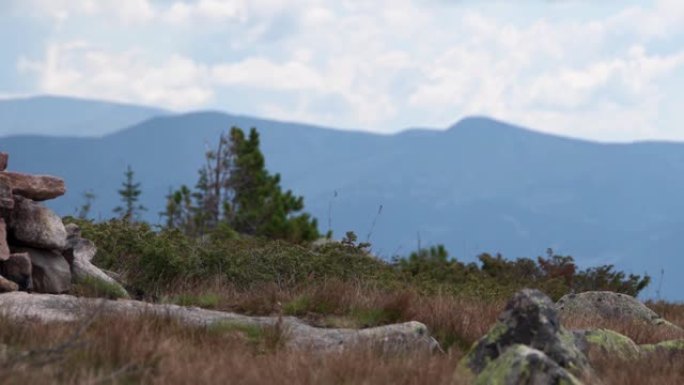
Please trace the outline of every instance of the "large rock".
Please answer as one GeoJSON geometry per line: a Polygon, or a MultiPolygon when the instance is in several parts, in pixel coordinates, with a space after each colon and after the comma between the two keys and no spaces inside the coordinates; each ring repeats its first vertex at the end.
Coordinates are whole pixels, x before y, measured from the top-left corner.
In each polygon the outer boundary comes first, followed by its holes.
{"type": "Polygon", "coordinates": [[[107,291],[113,298],[128,297],[126,290],[115,280],[91,263],[91,262],[97,251],[95,244],[91,241],[80,237],[80,230],[76,224],[69,224],[65,226],[67,233],[67,246],[63,253],[64,257],[70,264],[73,278],[76,283],[88,284],[103,291],[107,291]]]}
{"type": "Polygon", "coordinates": [[[5,171],[7,167],[8,163],[8,154],[3,152],[0,152],[0,171],[5,171]]]}
{"type": "Polygon", "coordinates": [[[581,385],[582,383],[574,376],[541,351],[522,345],[512,345],[500,357],[485,368],[476,378],[474,382],[475,385],[518,385],[522,384],[529,385],[581,385]]]}
{"type": "Polygon", "coordinates": [[[71,283],[72,277],[70,267],[67,261],[60,253],[55,251],[21,247],[13,248],[13,252],[24,253],[28,253],[32,268],[32,277],[33,291],[40,293],[47,293],[56,294],[68,292],[71,288],[71,283]]]}
{"type": "Polygon", "coordinates": [[[4,219],[0,216],[0,261],[6,261],[10,256],[10,251],[9,247],[7,243],[7,230],[6,225],[4,219]]]}
{"type": "Polygon", "coordinates": [[[0,210],[11,210],[14,206],[14,199],[12,193],[12,188],[8,177],[0,174],[0,210]]]}
{"type": "Polygon", "coordinates": [[[575,342],[578,347],[585,355],[589,354],[590,350],[599,351],[610,356],[625,359],[634,359],[639,357],[641,350],[639,346],[632,340],[628,337],[614,331],[607,329],[597,329],[593,330],[585,330],[573,332],[575,338],[575,342]]]}
{"type": "Polygon", "coordinates": [[[476,375],[486,370],[488,366],[494,362],[511,347],[517,345],[524,345],[542,352],[560,367],[568,370],[577,375],[581,375],[590,371],[587,360],[583,353],[575,346],[573,334],[561,327],[556,309],[552,301],[544,294],[536,290],[525,289],[515,294],[499,317],[498,321],[485,336],[478,341],[461,362],[461,368],[466,368],[476,375]]]}
{"type": "Polygon", "coordinates": [[[1,275],[14,282],[18,285],[18,289],[26,291],[32,289],[32,266],[29,255],[28,253],[16,253],[10,255],[10,258],[6,261],[0,263],[0,275],[1,275]]]}
{"type": "Polygon", "coordinates": [[[665,320],[634,297],[624,294],[605,291],[592,291],[575,294],[569,294],[564,296],[558,301],[556,305],[562,318],[569,317],[578,318],[588,322],[596,321],[597,325],[589,325],[592,327],[600,327],[600,322],[606,320],[625,322],[642,322],[646,324],[650,324],[677,333],[683,332],[681,328],[665,320]]]}
{"type": "Polygon", "coordinates": [[[238,324],[248,327],[267,328],[279,325],[284,334],[285,347],[294,350],[329,352],[342,351],[362,346],[378,348],[386,352],[419,352],[439,350],[438,346],[425,325],[418,322],[410,322],[360,330],[350,329],[316,328],[294,317],[260,317],[248,316],[232,313],[166,304],[153,304],[131,300],[108,300],[78,297],[67,295],[47,295],[19,292],[0,295],[0,306],[5,316],[18,320],[34,320],[48,322],[81,321],[91,316],[95,310],[105,314],[133,316],[137,315],[156,316],[173,319],[182,324],[195,327],[211,327],[220,330],[222,325],[227,325],[229,330],[235,330],[238,324]]]}
{"type": "Polygon", "coordinates": [[[10,232],[16,240],[28,246],[49,249],[64,249],[66,246],[67,233],[60,217],[51,210],[37,203],[19,196],[15,196],[15,206],[11,213],[11,219],[9,225],[10,232]]]}
{"type": "Polygon", "coordinates": [[[42,201],[55,198],[65,194],[66,190],[63,179],[52,176],[44,175],[33,175],[21,173],[4,171],[0,171],[0,175],[3,175],[9,178],[9,182],[12,187],[13,194],[19,195],[37,201],[42,201]]]}

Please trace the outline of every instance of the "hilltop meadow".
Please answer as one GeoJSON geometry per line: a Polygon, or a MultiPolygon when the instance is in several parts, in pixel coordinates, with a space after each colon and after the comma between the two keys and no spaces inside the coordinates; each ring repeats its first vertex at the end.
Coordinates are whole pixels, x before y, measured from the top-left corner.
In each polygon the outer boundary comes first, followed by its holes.
{"type": "MultiPolygon", "coordinates": [[[[574,298],[574,293],[605,291],[616,293],[619,302],[638,295],[652,280],[647,276],[628,274],[609,264],[580,269],[572,257],[548,250],[539,257],[508,259],[501,255],[480,254],[475,262],[465,263],[451,256],[443,245],[429,246],[386,260],[373,255],[370,244],[362,241],[351,231],[336,239],[333,233],[320,234],[317,221],[305,211],[303,198],[281,188],[279,175],[268,173],[259,146],[259,132],[234,129],[221,136],[215,150],[209,151],[195,187],[180,186],[167,194],[162,226],[141,221],[140,186],[131,167],[126,169],[120,191],[121,203],[115,210],[116,218],[104,221],[88,219],[91,197],[86,198],[77,216],[60,218],[69,233],[70,254],[64,254],[74,272],[81,245],[89,239],[98,249],[88,255],[108,279],[77,278],[63,291],[80,298],[98,298],[126,304],[133,300],[162,305],[172,304],[251,316],[270,316],[274,323],[260,324],[218,323],[194,326],[163,312],[134,314],[85,309],[93,314],[77,321],[42,322],[27,316],[19,322],[12,311],[0,312],[0,377],[5,383],[78,384],[262,384],[273,383],[320,384],[487,384],[497,360],[477,361],[492,340],[497,347],[492,359],[519,348],[498,351],[511,341],[537,348],[546,367],[530,367],[554,380],[529,384],[561,383],[558,376],[585,383],[626,384],[678,384],[684,380],[684,304],[648,301],[643,309],[602,317],[580,311],[561,311],[563,300],[574,298]],[[292,316],[318,329],[364,329],[415,321],[422,323],[436,347],[428,350],[406,349],[393,353],[360,343],[333,351],[291,349],[294,330],[287,329],[292,316]],[[551,339],[540,345],[524,335],[538,332],[551,339]],[[575,358],[558,358],[552,345],[575,358]],[[636,313],[647,314],[645,319],[634,318],[636,313]],[[476,369],[483,362],[487,370],[476,369]]],[[[54,297],[54,303],[73,297],[54,297]]],[[[536,365],[536,358],[520,365],[536,365]]],[[[508,378],[495,383],[512,384],[508,378]]],[[[73,315],[84,309],[68,309],[73,315]]],[[[14,245],[16,233],[8,238],[14,245]]]]}

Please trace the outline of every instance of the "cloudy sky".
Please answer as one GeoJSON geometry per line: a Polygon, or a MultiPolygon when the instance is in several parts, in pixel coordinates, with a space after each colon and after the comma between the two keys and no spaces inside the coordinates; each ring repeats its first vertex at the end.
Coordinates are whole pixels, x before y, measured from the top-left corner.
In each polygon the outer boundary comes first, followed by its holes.
{"type": "Polygon", "coordinates": [[[0,98],[39,94],[58,94],[161,106],[175,110],[218,109],[233,113],[388,133],[411,127],[446,127],[467,115],[485,115],[558,134],[607,141],[650,139],[684,140],[684,1],[572,0],[467,1],[463,0],[5,0],[0,1],[0,98]]]}

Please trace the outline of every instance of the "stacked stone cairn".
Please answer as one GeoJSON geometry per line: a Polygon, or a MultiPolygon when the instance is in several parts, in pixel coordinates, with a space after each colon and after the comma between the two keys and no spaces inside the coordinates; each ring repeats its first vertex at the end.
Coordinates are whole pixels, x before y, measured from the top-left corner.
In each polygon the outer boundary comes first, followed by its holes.
{"type": "Polygon", "coordinates": [[[7,171],[8,154],[0,152],[0,292],[23,291],[57,294],[71,292],[73,282],[97,282],[113,287],[124,295],[125,291],[117,282],[91,263],[96,251],[95,245],[91,241],[81,238],[79,228],[73,224],[65,226],[58,215],[44,206],[40,202],[58,197],[66,193],[64,181],[56,176],[36,175],[7,171]]]}

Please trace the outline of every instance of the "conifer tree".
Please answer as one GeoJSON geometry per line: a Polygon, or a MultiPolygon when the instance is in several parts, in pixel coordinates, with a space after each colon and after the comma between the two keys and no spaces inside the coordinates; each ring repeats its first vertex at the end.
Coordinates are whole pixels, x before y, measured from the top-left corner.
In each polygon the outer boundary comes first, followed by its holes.
{"type": "Polygon", "coordinates": [[[115,208],[114,212],[118,214],[120,218],[128,222],[139,219],[140,212],[147,210],[143,205],[137,203],[141,194],[140,183],[134,182],[134,173],[130,165],[129,165],[124,173],[125,179],[122,183],[122,188],[118,192],[121,198],[123,205],[115,208]]]}
{"type": "Polygon", "coordinates": [[[238,233],[289,240],[295,242],[314,240],[319,236],[316,220],[306,213],[300,213],[304,207],[303,198],[296,196],[290,191],[282,192],[280,185],[280,175],[270,175],[266,169],[264,157],[259,148],[260,143],[258,131],[252,127],[247,138],[241,128],[233,127],[228,134],[221,134],[217,148],[205,153],[205,165],[200,168],[198,181],[192,194],[185,185],[179,190],[168,193],[166,210],[162,215],[166,217],[168,227],[179,228],[191,235],[200,235],[224,225],[238,233]]]}
{"type": "Polygon", "coordinates": [[[224,202],[226,217],[231,227],[238,232],[242,233],[290,240],[296,242],[311,240],[318,238],[317,221],[305,213],[295,214],[304,209],[303,198],[295,196],[290,190],[282,192],[280,185],[280,174],[270,175],[266,169],[264,157],[259,148],[260,143],[259,134],[255,128],[251,129],[247,138],[241,128],[233,127],[230,132],[230,139],[231,151],[234,157],[234,163],[227,183],[232,191],[232,196],[224,202]]]}

